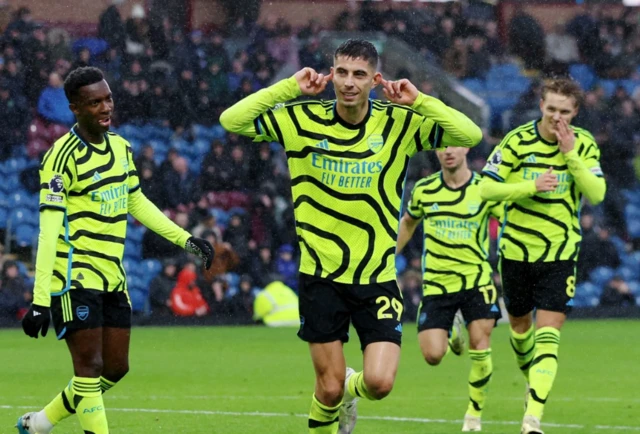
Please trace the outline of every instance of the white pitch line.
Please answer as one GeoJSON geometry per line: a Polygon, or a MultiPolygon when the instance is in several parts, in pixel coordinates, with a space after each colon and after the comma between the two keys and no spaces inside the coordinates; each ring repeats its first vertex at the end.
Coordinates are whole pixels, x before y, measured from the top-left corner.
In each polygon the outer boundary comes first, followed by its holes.
{"type": "MultiPolygon", "coordinates": [[[[307,418],[308,414],[298,414],[271,412],[247,412],[225,411],[201,410],[184,410],[162,409],[134,408],[112,408],[108,407],[109,411],[133,413],[179,414],[200,415],[225,416],[260,417],[290,417],[307,418]]],[[[400,422],[418,423],[423,424],[461,424],[462,420],[437,419],[406,417],[383,416],[358,416],[362,420],[370,420],[400,422]]],[[[598,430],[623,431],[640,431],[640,426],[616,426],[596,425],[594,428],[598,430]]],[[[543,425],[548,427],[582,429],[586,428],[586,425],[574,424],[549,423],[545,422],[543,425]]],[[[514,421],[490,421],[482,421],[486,425],[520,425],[520,422],[514,421]]],[[[33,406],[22,406],[0,405],[0,409],[33,409],[33,406]]]]}

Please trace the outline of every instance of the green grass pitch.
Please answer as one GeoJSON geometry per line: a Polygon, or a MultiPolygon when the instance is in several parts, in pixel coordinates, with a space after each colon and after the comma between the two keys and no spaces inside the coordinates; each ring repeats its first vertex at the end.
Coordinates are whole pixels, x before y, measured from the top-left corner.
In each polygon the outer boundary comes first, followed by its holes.
{"type": "MultiPolygon", "coordinates": [[[[306,433],[306,417],[313,388],[313,373],[306,344],[298,340],[293,329],[271,329],[256,327],[136,328],[133,332],[130,374],[105,396],[111,432],[124,434],[153,433],[275,433],[306,433]]],[[[577,433],[640,433],[640,370],[639,321],[574,321],[567,324],[562,334],[559,373],[547,407],[544,422],[546,434],[577,433]]],[[[383,402],[360,402],[356,433],[459,433],[467,401],[468,357],[448,356],[438,368],[428,367],[420,357],[414,324],[405,327],[402,357],[395,389],[383,402]]],[[[45,339],[29,339],[18,330],[1,330],[0,338],[0,434],[17,432],[13,427],[19,415],[31,409],[38,409],[63,388],[72,375],[70,359],[65,345],[50,335],[45,339]]],[[[489,400],[484,413],[484,433],[517,434],[522,415],[524,383],[508,344],[508,327],[500,324],[493,336],[494,373],[489,400]]],[[[345,346],[348,363],[357,369],[363,366],[357,338],[345,346]]],[[[82,431],[72,416],[56,428],[56,433],[78,433],[82,431]]]]}

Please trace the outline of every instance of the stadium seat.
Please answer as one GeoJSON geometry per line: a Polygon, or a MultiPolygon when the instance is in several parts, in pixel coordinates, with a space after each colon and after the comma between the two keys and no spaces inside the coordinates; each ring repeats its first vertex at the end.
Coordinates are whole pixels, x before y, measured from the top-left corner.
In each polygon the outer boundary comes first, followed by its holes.
{"type": "Polygon", "coordinates": [[[159,273],[161,272],[162,268],[162,264],[159,260],[155,259],[147,259],[138,264],[141,271],[141,274],[146,277],[147,276],[155,277],[159,273]]]}
{"type": "Polygon", "coordinates": [[[7,209],[3,207],[0,207],[0,229],[5,229],[7,225],[7,222],[9,213],[7,209]]]}
{"type": "Polygon", "coordinates": [[[28,275],[28,271],[26,265],[21,261],[16,261],[16,264],[18,268],[19,274],[24,277],[27,277],[28,275]]]}
{"type": "Polygon", "coordinates": [[[596,75],[591,67],[587,65],[583,64],[574,64],[569,67],[570,76],[578,82],[584,90],[590,90],[597,79],[596,75]]]}
{"type": "Polygon", "coordinates": [[[12,227],[15,228],[20,225],[27,224],[34,224],[35,220],[33,216],[31,211],[27,208],[14,208],[9,217],[11,222],[12,227]]]}
{"type": "Polygon", "coordinates": [[[607,98],[611,97],[615,91],[617,84],[616,80],[599,80],[597,84],[603,89],[607,98]]]}
{"type": "Polygon", "coordinates": [[[147,303],[148,299],[145,293],[137,288],[130,288],[129,293],[130,298],[133,312],[142,313],[146,312],[147,303]]]}
{"type": "Polygon", "coordinates": [[[482,97],[485,93],[486,90],[485,81],[481,79],[475,78],[467,79],[463,80],[463,85],[475,94],[482,97]]]}
{"type": "Polygon", "coordinates": [[[636,296],[640,296],[640,281],[634,280],[627,282],[627,283],[632,294],[633,294],[636,296]]]}
{"type": "Polygon", "coordinates": [[[592,270],[589,276],[591,281],[597,286],[603,286],[607,284],[614,276],[615,272],[612,268],[608,267],[597,267],[596,269],[592,270]]]}
{"type": "Polygon", "coordinates": [[[92,58],[99,56],[103,53],[109,48],[108,43],[104,40],[99,38],[91,37],[87,37],[85,38],[79,38],[72,44],[72,49],[75,54],[78,54],[80,50],[85,48],[89,50],[92,58]]]}
{"type": "Polygon", "coordinates": [[[616,271],[616,275],[621,276],[625,281],[629,281],[637,279],[640,277],[640,270],[639,268],[640,264],[636,264],[635,266],[631,267],[623,266],[619,267],[616,271]]]}
{"type": "Polygon", "coordinates": [[[630,97],[631,96],[632,96],[637,88],[640,87],[640,80],[624,79],[626,80],[619,80],[618,84],[624,88],[630,97]]]}
{"type": "Polygon", "coordinates": [[[18,174],[27,167],[28,162],[26,158],[9,158],[5,163],[5,174],[18,174]]]}
{"type": "Polygon", "coordinates": [[[125,244],[124,255],[128,257],[135,258],[136,260],[140,260],[142,252],[141,244],[127,241],[125,244]]]}
{"type": "Polygon", "coordinates": [[[142,225],[132,224],[127,225],[127,242],[131,241],[135,244],[141,243],[145,232],[146,232],[146,228],[142,225]]]}
{"type": "Polygon", "coordinates": [[[492,80],[502,80],[506,81],[509,79],[522,76],[518,65],[510,63],[504,63],[506,64],[495,65],[488,71],[487,76],[487,81],[492,80]]]}
{"type": "Polygon", "coordinates": [[[17,226],[15,230],[15,241],[18,246],[23,247],[33,246],[37,244],[36,240],[37,236],[37,228],[31,225],[27,224],[22,224],[17,226]]]}

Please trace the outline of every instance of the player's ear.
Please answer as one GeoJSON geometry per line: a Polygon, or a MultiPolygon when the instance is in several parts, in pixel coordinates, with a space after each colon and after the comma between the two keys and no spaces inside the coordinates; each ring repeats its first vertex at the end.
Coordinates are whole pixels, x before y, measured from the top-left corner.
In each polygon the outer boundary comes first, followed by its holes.
{"type": "Polygon", "coordinates": [[[77,105],[78,104],[72,103],[69,104],[69,109],[77,116],[79,113],[79,109],[77,105]]]}
{"type": "Polygon", "coordinates": [[[382,73],[378,72],[376,72],[373,77],[373,87],[375,87],[379,85],[382,82],[383,78],[382,73]]]}

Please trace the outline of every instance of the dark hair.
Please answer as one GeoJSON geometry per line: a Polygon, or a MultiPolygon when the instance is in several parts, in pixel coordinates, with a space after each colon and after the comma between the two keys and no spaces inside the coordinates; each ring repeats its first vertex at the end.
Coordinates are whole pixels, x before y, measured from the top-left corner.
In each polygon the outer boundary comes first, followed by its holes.
{"type": "Polygon", "coordinates": [[[542,88],[541,95],[542,99],[544,100],[547,93],[551,92],[565,96],[574,98],[576,107],[580,107],[583,101],[584,95],[581,87],[577,82],[570,78],[552,78],[547,80],[546,79],[542,88]]]}
{"type": "Polygon", "coordinates": [[[334,58],[341,56],[355,59],[359,58],[366,61],[375,69],[377,69],[379,56],[375,47],[371,42],[360,39],[348,39],[339,46],[335,51],[334,58]]]}
{"type": "Polygon", "coordinates": [[[64,85],[64,89],[67,99],[71,102],[77,98],[79,90],[82,87],[97,83],[104,80],[104,75],[100,69],[93,67],[81,67],[72,71],[65,80],[64,85]]]}

